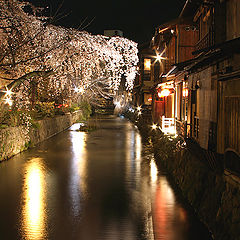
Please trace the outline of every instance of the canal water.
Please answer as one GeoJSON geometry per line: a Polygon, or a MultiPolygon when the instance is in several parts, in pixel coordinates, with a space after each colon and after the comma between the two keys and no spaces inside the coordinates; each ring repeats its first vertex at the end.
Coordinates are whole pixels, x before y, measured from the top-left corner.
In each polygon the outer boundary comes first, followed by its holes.
{"type": "Polygon", "coordinates": [[[211,239],[209,233],[195,217],[186,205],[171,187],[163,170],[157,168],[153,155],[147,146],[142,143],[138,130],[128,120],[110,116],[98,120],[98,129],[89,133],[76,131],[79,125],[75,124],[68,130],[57,135],[42,143],[37,147],[17,155],[10,160],[0,163],[0,240],[79,240],[151,240],[155,239],[170,240],[206,240],[211,239]]]}

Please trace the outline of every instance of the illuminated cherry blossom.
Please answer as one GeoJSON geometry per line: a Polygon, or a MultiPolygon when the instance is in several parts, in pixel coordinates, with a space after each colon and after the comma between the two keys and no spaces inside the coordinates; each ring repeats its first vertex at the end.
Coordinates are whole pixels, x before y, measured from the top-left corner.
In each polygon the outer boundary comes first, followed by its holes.
{"type": "MultiPolygon", "coordinates": [[[[114,97],[123,81],[126,90],[131,91],[137,70],[138,57],[137,54],[137,44],[129,39],[118,37],[109,38],[101,35],[93,35],[87,32],[55,26],[49,23],[47,18],[39,17],[40,10],[26,3],[15,0],[1,0],[0,5],[0,83],[0,88],[4,89],[2,85],[8,85],[8,88],[15,92],[14,97],[17,103],[24,106],[29,106],[37,99],[43,101],[73,101],[83,95],[95,104],[103,98],[114,97]],[[82,89],[81,93],[73,90],[77,88],[82,89]]],[[[5,94],[2,90],[0,93],[0,99],[3,100],[5,94]]]]}

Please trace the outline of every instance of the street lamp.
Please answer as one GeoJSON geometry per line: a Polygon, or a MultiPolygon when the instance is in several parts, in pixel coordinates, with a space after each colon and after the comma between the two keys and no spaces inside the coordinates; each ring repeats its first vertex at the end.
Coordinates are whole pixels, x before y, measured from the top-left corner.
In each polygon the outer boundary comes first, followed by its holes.
{"type": "Polygon", "coordinates": [[[10,106],[12,106],[13,102],[13,101],[10,97],[6,97],[5,102],[7,104],[10,106]]]}
{"type": "Polygon", "coordinates": [[[80,87],[75,87],[74,90],[77,94],[78,93],[83,94],[84,93],[84,89],[81,85],[80,87]]]}
{"type": "Polygon", "coordinates": [[[157,129],[157,125],[155,124],[153,124],[152,127],[153,130],[156,130],[157,129]]]}

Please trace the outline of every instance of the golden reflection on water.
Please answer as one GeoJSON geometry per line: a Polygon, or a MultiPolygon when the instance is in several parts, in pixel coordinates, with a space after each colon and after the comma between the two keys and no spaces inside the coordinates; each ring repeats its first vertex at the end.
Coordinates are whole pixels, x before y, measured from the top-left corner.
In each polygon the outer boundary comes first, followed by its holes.
{"type": "MultiPolygon", "coordinates": [[[[72,163],[72,174],[81,178],[80,185],[80,186],[83,191],[86,190],[86,185],[84,180],[86,179],[87,175],[87,170],[86,172],[87,167],[86,154],[87,154],[86,147],[86,140],[87,134],[84,132],[72,132],[71,137],[73,153],[74,155],[72,163]]],[[[79,178],[78,181],[79,183],[79,178]]]]}
{"type": "Polygon", "coordinates": [[[46,239],[46,222],[47,218],[46,213],[46,194],[45,173],[44,168],[42,164],[42,158],[34,158],[26,164],[25,171],[24,186],[23,191],[24,203],[22,213],[23,218],[22,221],[22,230],[24,235],[24,239],[28,240],[39,239],[46,239]]]}
{"type": "Polygon", "coordinates": [[[139,133],[134,129],[130,123],[127,125],[126,138],[125,144],[126,154],[126,181],[134,181],[136,185],[140,184],[140,178],[141,164],[142,148],[141,137],[139,133]]]}
{"type": "Polygon", "coordinates": [[[154,188],[157,181],[158,175],[158,171],[154,158],[152,158],[150,164],[150,171],[151,181],[154,188]]]}
{"type": "Polygon", "coordinates": [[[74,216],[79,216],[81,208],[80,207],[80,200],[81,194],[86,194],[87,192],[86,177],[87,179],[87,162],[86,155],[87,157],[86,142],[87,134],[84,132],[80,132],[72,131],[71,134],[73,157],[71,162],[70,185],[69,184],[70,193],[72,204],[72,208],[74,216]]]}
{"type": "Polygon", "coordinates": [[[173,192],[169,185],[165,176],[160,176],[158,180],[158,184],[156,185],[155,194],[154,204],[153,208],[154,210],[153,212],[155,233],[156,239],[164,239],[168,240],[173,239],[177,239],[174,237],[176,237],[173,229],[172,228],[172,224],[176,216],[175,215],[176,208],[175,197],[173,192]]]}
{"type": "Polygon", "coordinates": [[[136,133],[135,139],[136,149],[135,147],[136,155],[136,160],[139,164],[140,163],[141,157],[142,148],[141,137],[139,133],[136,133]]]}

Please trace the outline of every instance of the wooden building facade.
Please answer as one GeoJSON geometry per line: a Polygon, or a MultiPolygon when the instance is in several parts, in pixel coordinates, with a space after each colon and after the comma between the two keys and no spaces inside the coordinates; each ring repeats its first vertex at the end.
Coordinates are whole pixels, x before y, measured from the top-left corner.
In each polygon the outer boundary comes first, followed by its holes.
{"type": "Polygon", "coordinates": [[[236,0],[187,0],[179,18],[158,27],[151,43],[151,47],[155,56],[151,60],[150,74],[152,93],[152,112],[153,120],[158,123],[164,132],[168,134],[176,134],[181,136],[191,143],[198,146],[199,152],[196,154],[206,157],[213,168],[225,166],[230,171],[240,174],[240,23],[240,2],[236,0]]]}

